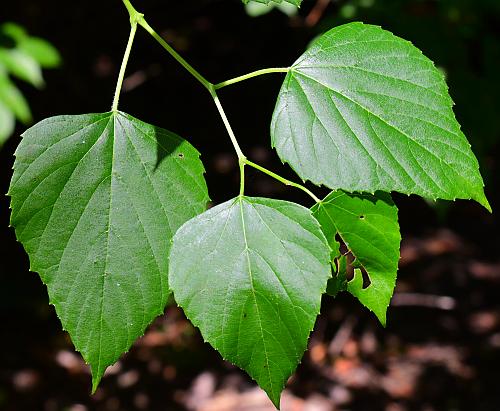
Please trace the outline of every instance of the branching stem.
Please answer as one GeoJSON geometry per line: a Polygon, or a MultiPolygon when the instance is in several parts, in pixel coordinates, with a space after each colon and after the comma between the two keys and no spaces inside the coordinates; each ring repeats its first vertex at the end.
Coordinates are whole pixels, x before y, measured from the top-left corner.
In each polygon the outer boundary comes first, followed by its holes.
{"type": "Polygon", "coordinates": [[[246,159],[245,162],[248,165],[264,173],[286,185],[294,187],[299,189],[303,191],[309,195],[316,203],[320,203],[321,201],[317,196],[304,186],[286,179],[271,171],[261,166],[246,159]]]}
{"type": "Polygon", "coordinates": [[[210,82],[197,71],[164,40],[146,21],[143,14],[138,12],[132,5],[130,0],[122,0],[130,15],[131,31],[125,54],[120,71],[117,87],[113,104],[113,111],[117,110],[120,91],[122,86],[125,71],[136,30],[139,24],[181,65],[209,91],[212,97],[222,119],[238,158],[240,173],[240,196],[244,195],[245,181],[245,165],[248,165],[270,176],[286,185],[297,188],[307,193],[316,203],[320,203],[320,199],[304,186],[286,179],[271,171],[259,165],[248,160],[242,151],[216,92],[216,90],[251,78],[266,74],[275,73],[287,73],[291,68],[270,68],[258,70],[214,85],[210,82]]]}
{"type": "Polygon", "coordinates": [[[215,85],[214,86],[216,90],[227,86],[259,76],[272,73],[288,73],[290,70],[290,68],[268,68],[259,70],[228,80],[222,82],[215,85]]]}
{"type": "Polygon", "coordinates": [[[179,63],[209,91],[214,86],[207,80],[196,70],[183,58],[158,34],[154,31],[144,18],[141,18],[137,23],[146,30],[167,52],[179,63]]]}

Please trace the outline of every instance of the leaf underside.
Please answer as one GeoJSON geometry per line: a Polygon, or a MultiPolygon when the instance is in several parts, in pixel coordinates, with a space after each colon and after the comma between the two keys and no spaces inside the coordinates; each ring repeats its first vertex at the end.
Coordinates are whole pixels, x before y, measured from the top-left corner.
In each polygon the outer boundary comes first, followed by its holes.
{"type": "Polygon", "coordinates": [[[115,362],[144,331],[147,325],[164,310],[169,290],[167,279],[168,262],[167,257],[171,239],[179,226],[192,217],[204,211],[208,197],[198,152],[188,143],[173,133],[144,123],[124,113],[110,113],[53,117],[36,124],[25,133],[17,150],[10,190],[12,214],[11,223],[30,257],[31,270],[39,273],[48,290],[50,301],[55,307],[64,329],[68,331],[76,348],[92,368],[94,392],[107,366],[115,362]]]}
{"type": "MultiPolygon", "coordinates": [[[[364,289],[361,270],[356,270],[354,278],[347,284],[347,290],[359,299],[362,304],[375,313],[381,323],[385,326],[386,322],[386,312],[395,287],[399,258],[400,236],[398,220],[398,211],[389,194],[379,192],[374,195],[366,194],[350,194],[340,191],[330,193],[322,202],[313,207],[314,215],[321,225],[323,231],[329,240],[331,236],[339,235],[353,255],[366,271],[371,283],[364,289]]],[[[343,281],[344,272],[340,275],[339,282],[343,281]]]]}
{"type": "Polygon", "coordinates": [[[317,222],[309,210],[299,205],[283,201],[259,198],[239,197],[213,208],[183,225],[175,235],[170,255],[169,280],[175,299],[195,326],[199,327],[204,338],[228,360],[245,370],[267,393],[278,408],[280,395],[286,381],[296,368],[306,348],[308,337],[320,308],[321,296],[331,275],[329,264],[329,248],[317,222]]]}
{"type": "Polygon", "coordinates": [[[283,162],[288,162],[302,179],[337,190],[341,189],[351,192],[397,191],[433,199],[474,199],[489,209],[483,190],[483,183],[477,162],[452,110],[453,103],[449,95],[443,74],[412,44],[378,27],[359,23],[351,23],[332,29],[322,36],[294,63],[287,75],[279,95],[271,126],[272,143],[283,162]]]}

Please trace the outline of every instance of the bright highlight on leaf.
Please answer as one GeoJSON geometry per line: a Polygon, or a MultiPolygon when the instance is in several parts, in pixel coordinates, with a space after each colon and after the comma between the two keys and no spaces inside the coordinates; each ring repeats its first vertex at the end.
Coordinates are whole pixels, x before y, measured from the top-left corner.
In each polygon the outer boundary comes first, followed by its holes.
{"type": "MultiPolygon", "coordinates": [[[[329,240],[337,234],[341,237],[353,255],[366,271],[371,284],[364,288],[361,270],[356,270],[354,279],[347,283],[347,290],[359,299],[361,303],[374,312],[382,324],[386,325],[386,312],[395,287],[399,257],[400,238],[398,219],[398,210],[387,193],[379,193],[375,195],[363,194],[350,194],[340,191],[330,193],[321,203],[313,206],[313,212],[329,240]]],[[[341,267],[338,282],[343,283],[345,275],[345,267],[341,267]]],[[[338,286],[333,290],[338,291],[338,286]]]]}
{"type": "Polygon", "coordinates": [[[256,3],[267,4],[276,4],[287,3],[300,7],[302,0],[242,0],[243,4],[248,4],[253,2],[256,3]]]}
{"type": "Polygon", "coordinates": [[[30,257],[31,269],[39,273],[49,292],[50,301],[55,307],[63,326],[69,333],[75,346],[92,368],[94,391],[108,365],[113,364],[144,331],[147,325],[164,310],[169,292],[167,273],[168,266],[167,257],[171,239],[179,226],[192,217],[204,211],[208,196],[198,152],[188,143],[173,133],[142,122],[124,113],[111,113],[53,117],[43,121],[26,131],[16,153],[14,173],[9,192],[12,210],[11,223],[30,257]]]}
{"type": "Polygon", "coordinates": [[[271,127],[272,143],[282,160],[290,164],[300,177],[316,184],[353,192],[397,191],[435,199],[474,199],[489,209],[477,161],[453,113],[451,100],[443,76],[421,52],[410,43],[378,27],[359,23],[351,23],[333,29],[322,36],[295,62],[286,77],[277,102],[271,127]]]}
{"type": "Polygon", "coordinates": [[[40,66],[36,60],[21,49],[4,49],[0,48],[0,65],[6,68],[13,75],[31,84],[36,87],[42,87],[44,83],[40,66]]]}
{"type": "Polygon", "coordinates": [[[10,136],[14,130],[15,126],[15,118],[13,113],[0,99],[0,148],[10,136]]]}
{"type": "Polygon", "coordinates": [[[308,337],[320,308],[321,296],[331,275],[329,264],[329,248],[317,222],[307,208],[288,202],[261,198],[239,197],[213,208],[183,225],[175,236],[170,256],[169,279],[175,299],[195,326],[199,327],[204,338],[228,360],[247,371],[267,393],[278,408],[280,395],[284,385],[299,363],[306,348],[308,337]]]}
{"type": "Polygon", "coordinates": [[[0,68],[0,101],[17,119],[25,124],[29,123],[32,119],[31,111],[26,100],[20,91],[4,72],[0,68]]]}

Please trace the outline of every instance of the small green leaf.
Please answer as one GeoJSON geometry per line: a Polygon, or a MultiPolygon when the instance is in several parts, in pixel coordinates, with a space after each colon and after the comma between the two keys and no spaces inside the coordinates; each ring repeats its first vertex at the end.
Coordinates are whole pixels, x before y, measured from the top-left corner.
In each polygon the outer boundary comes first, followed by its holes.
{"type": "Polygon", "coordinates": [[[338,233],[361,266],[366,270],[370,280],[370,285],[364,289],[362,274],[359,270],[352,281],[347,284],[348,291],[355,296],[368,308],[375,313],[382,324],[386,325],[386,312],[395,287],[399,257],[400,236],[398,220],[398,211],[389,194],[379,192],[375,195],[363,194],[348,194],[340,190],[329,194],[323,201],[313,207],[313,213],[320,223],[328,238],[333,233],[338,233]]]}
{"type": "Polygon", "coordinates": [[[29,37],[22,40],[19,44],[19,49],[31,57],[38,62],[42,68],[54,68],[58,67],[61,63],[61,57],[58,51],[52,44],[45,40],[40,38],[34,37],[29,37]]]}
{"type": "Polygon", "coordinates": [[[318,223],[306,208],[290,202],[259,198],[239,197],[213,208],[183,225],[175,235],[170,256],[169,280],[175,299],[195,326],[199,327],[204,338],[228,360],[247,371],[267,393],[277,408],[284,384],[297,367],[307,346],[308,337],[320,308],[321,296],[331,275],[329,260],[330,250],[318,223]]]}
{"type": "Polygon", "coordinates": [[[302,0],[242,0],[242,1],[245,5],[250,3],[252,2],[264,4],[266,5],[271,4],[280,4],[286,2],[298,7],[300,7],[302,0]]]}
{"type": "Polygon", "coordinates": [[[28,35],[26,31],[23,27],[16,23],[11,22],[7,22],[0,25],[0,33],[2,33],[8,36],[13,40],[17,42],[18,42],[28,37],[28,35]]]}
{"type": "Polygon", "coordinates": [[[12,134],[15,128],[15,117],[12,111],[0,100],[0,148],[12,134]]]}
{"type": "Polygon", "coordinates": [[[107,366],[115,362],[144,331],[147,325],[164,310],[169,292],[167,275],[170,241],[179,226],[204,210],[208,199],[199,153],[188,143],[173,133],[144,123],[124,113],[106,113],[52,117],[37,124],[25,132],[17,150],[10,190],[12,214],[11,223],[30,257],[31,270],[38,272],[43,282],[47,285],[50,301],[55,307],[64,329],[68,331],[76,348],[92,368],[94,392],[107,366]]]}
{"type": "Polygon", "coordinates": [[[44,85],[41,68],[37,61],[32,57],[20,49],[4,49],[0,48],[0,64],[4,65],[9,72],[20,79],[30,83],[34,86],[39,88],[44,85]]]}
{"type": "Polygon", "coordinates": [[[0,70],[0,101],[15,114],[15,115],[22,123],[27,124],[32,121],[32,115],[28,103],[16,86],[7,76],[7,75],[0,70]]]}
{"type": "Polygon", "coordinates": [[[275,9],[279,10],[288,16],[292,16],[297,14],[298,10],[295,6],[289,3],[283,2],[280,4],[271,3],[269,4],[265,4],[253,2],[249,2],[251,3],[246,4],[245,8],[248,15],[252,17],[258,17],[266,14],[275,9]]]}
{"type": "Polygon", "coordinates": [[[271,126],[272,143],[283,161],[289,163],[302,179],[307,179],[316,184],[353,192],[396,191],[436,199],[474,199],[489,209],[477,161],[453,113],[453,105],[442,73],[412,44],[378,27],[359,23],[351,23],[332,29],[318,39],[293,65],[287,75],[279,95],[271,126]]]}

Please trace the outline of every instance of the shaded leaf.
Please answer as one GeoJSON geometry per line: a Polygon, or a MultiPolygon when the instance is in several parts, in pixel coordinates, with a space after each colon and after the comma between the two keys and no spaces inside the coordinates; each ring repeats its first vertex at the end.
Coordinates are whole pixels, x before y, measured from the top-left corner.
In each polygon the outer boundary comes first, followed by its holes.
{"type": "Polygon", "coordinates": [[[4,34],[9,37],[16,42],[18,42],[28,37],[28,34],[24,28],[18,24],[13,22],[7,22],[0,25],[0,32],[4,34]]]}
{"type": "Polygon", "coordinates": [[[329,260],[330,250],[317,222],[306,208],[290,202],[259,198],[239,197],[213,208],[183,225],[175,235],[170,257],[169,280],[175,299],[195,326],[199,327],[204,338],[228,360],[247,371],[267,393],[277,408],[284,384],[297,367],[307,346],[308,337],[320,308],[321,296],[331,275],[329,260]]]}
{"type": "Polygon", "coordinates": [[[320,223],[328,238],[333,233],[338,233],[359,264],[366,270],[371,282],[365,289],[361,271],[347,285],[347,290],[361,301],[364,305],[375,313],[384,326],[386,322],[386,312],[395,287],[399,258],[400,236],[398,220],[398,211],[389,194],[379,192],[375,195],[363,194],[348,194],[341,191],[331,193],[323,200],[313,207],[313,213],[320,223]]]}
{"type": "Polygon", "coordinates": [[[343,255],[338,258],[338,260],[332,264],[334,270],[333,277],[328,281],[326,293],[335,298],[339,292],[347,290],[347,260],[345,255],[343,255]]]}

